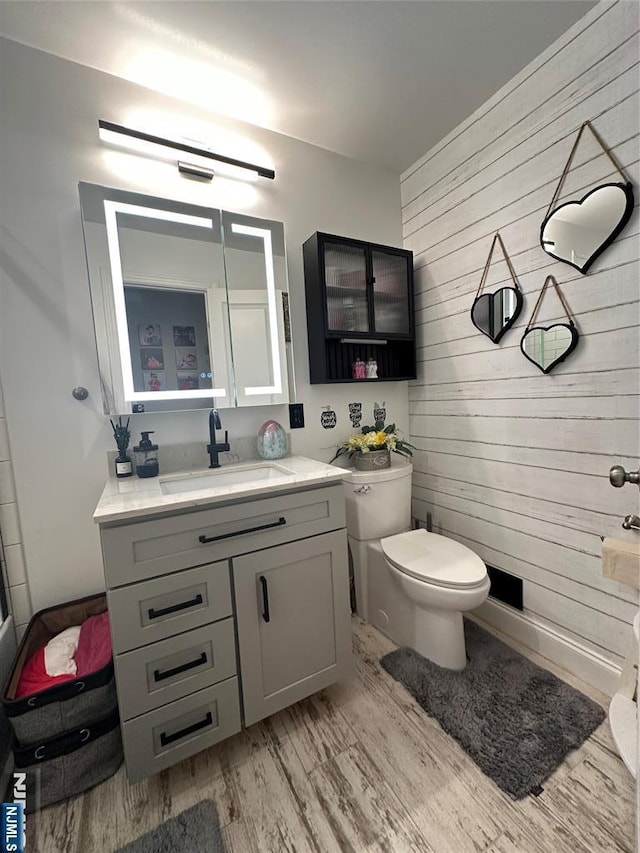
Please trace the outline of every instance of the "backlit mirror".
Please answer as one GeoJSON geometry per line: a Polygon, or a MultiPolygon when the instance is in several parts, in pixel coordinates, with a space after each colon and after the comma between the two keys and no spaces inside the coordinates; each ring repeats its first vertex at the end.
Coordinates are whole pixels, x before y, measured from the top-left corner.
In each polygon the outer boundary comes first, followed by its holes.
{"type": "Polygon", "coordinates": [[[600,186],[591,191],[579,201],[571,201],[560,205],[550,212],[542,223],[540,237],[542,247],[549,255],[578,269],[581,273],[585,273],[598,256],[613,242],[630,218],[634,205],[633,190],[630,183],[608,183],[600,186]]]}
{"type": "Polygon", "coordinates": [[[287,273],[283,224],[278,222],[82,183],[79,188],[98,357],[105,413],[110,415],[130,412],[278,404],[288,402],[293,379],[292,349],[289,330],[287,273]]]}

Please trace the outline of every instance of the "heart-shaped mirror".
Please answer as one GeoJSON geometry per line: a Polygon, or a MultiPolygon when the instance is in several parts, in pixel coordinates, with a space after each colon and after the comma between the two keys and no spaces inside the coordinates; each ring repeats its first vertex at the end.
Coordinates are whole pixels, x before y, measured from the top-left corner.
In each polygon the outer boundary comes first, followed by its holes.
{"type": "Polygon", "coordinates": [[[576,348],[579,338],[579,334],[571,315],[570,310],[558,283],[553,275],[547,275],[520,343],[521,352],[546,375],[567,357],[576,348]],[[556,323],[546,327],[533,325],[549,285],[552,285],[567,317],[568,323],[556,323]]]}
{"type": "Polygon", "coordinates": [[[514,269],[505,247],[500,233],[497,231],[493,239],[471,310],[471,320],[476,328],[491,339],[496,344],[514,323],[522,307],[523,299],[514,269]],[[494,250],[497,244],[501,250],[510,275],[513,281],[513,287],[505,286],[494,292],[480,295],[483,288],[486,284],[494,250]]]}
{"type": "Polygon", "coordinates": [[[474,301],[471,311],[471,319],[476,328],[491,339],[494,343],[498,342],[505,333],[514,323],[521,309],[523,302],[521,291],[511,287],[504,287],[494,293],[478,296],[474,301]]]}
{"type": "Polygon", "coordinates": [[[634,205],[632,184],[619,182],[601,185],[587,193],[580,201],[571,201],[558,206],[546,216],[541,226],[540,239],[542,247],[549,255],[574,267],[584,274],[595,260],[617,237],[631,217],[634,205]]]}
{"type": "Polygon", "coordinates": [[[522,337],[520,345],[522,351],[526,358],[538,367],[546,375],[560,363],[576,348],[579,338],[578,332],[573,324],[558,323],[547,327],[534,327],[527,330],[522,337]]]}

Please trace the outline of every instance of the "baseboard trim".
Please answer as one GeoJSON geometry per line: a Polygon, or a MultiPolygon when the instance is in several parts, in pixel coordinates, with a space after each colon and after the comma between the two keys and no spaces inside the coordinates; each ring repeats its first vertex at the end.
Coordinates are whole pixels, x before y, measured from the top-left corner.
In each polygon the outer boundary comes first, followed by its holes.
{"type": "Polygon", "coordinates": [[[498,602],[488,599],[481,607],[469,615],[489,630],[493,627],[520,643],[527,648],[538,653],[608,696],[612,696],[617,690],[622,669],[592,650],[585,647],[531,616],[513,610],[498,602]]]}

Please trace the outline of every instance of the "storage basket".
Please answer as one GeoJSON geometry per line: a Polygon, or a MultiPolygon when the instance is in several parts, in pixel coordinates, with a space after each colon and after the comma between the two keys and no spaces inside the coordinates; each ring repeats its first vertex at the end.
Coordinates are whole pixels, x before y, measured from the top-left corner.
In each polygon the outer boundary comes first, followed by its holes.
{"type": "Polygon", "coordinates": [[[26,811],[30,812],[80,793],[108,778],[116,772],[123,760],[123,751],[117,710],[105,718],[39,743],[21,748],[14,739],[13,749],[15,772],[26,773],[26,811]]]}
{"type": "MultiPolygon", "coordinates": [[[[90,674],[17,699],[16,693],[23,668],[32,655],[60,632],[107,610],[106,594],[102,593],[41,610],[33,616],[25,632],[3,692],[2,705],[14,733],[13,748],[16,769],[27,773],[28,796],[34,782],[37,789],[36,801],[39,807],[73,795],[98,783],[113,773],[123,760],[113,662],[90,674]],[[35,774],[31,772],[37,765],[40,769],[35,774]]],[[[33,808],[34,794],[28,805],[33,808]]]]}

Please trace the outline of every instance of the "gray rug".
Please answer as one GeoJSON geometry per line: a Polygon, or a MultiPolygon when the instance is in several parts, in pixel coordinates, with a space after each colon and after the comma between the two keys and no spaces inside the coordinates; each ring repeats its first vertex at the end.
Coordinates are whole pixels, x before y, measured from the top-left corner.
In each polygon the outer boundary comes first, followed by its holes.
{"type": "Polygon", "coordinates": [[[438,721],[442,728],[460,744],[487,776],[516,800],[530,793],[540,793],[540,785],[561,763],[568,753],[580,746],[605,719],[605,712],[599,705],[546,670],[539,667],[469,620],[464,620],[468,660],[466,670],[459,672],[443,669],[410,649],[398,649],[381,658],[381,665],[413,695],[424,710],[438,721]]]}
{"type": "Polygon", "coordinates": [[[119,850],[115,853],[224,853],[224,847],[221,835],[216,807],[212,800],[204,800],[119,850]]]}

